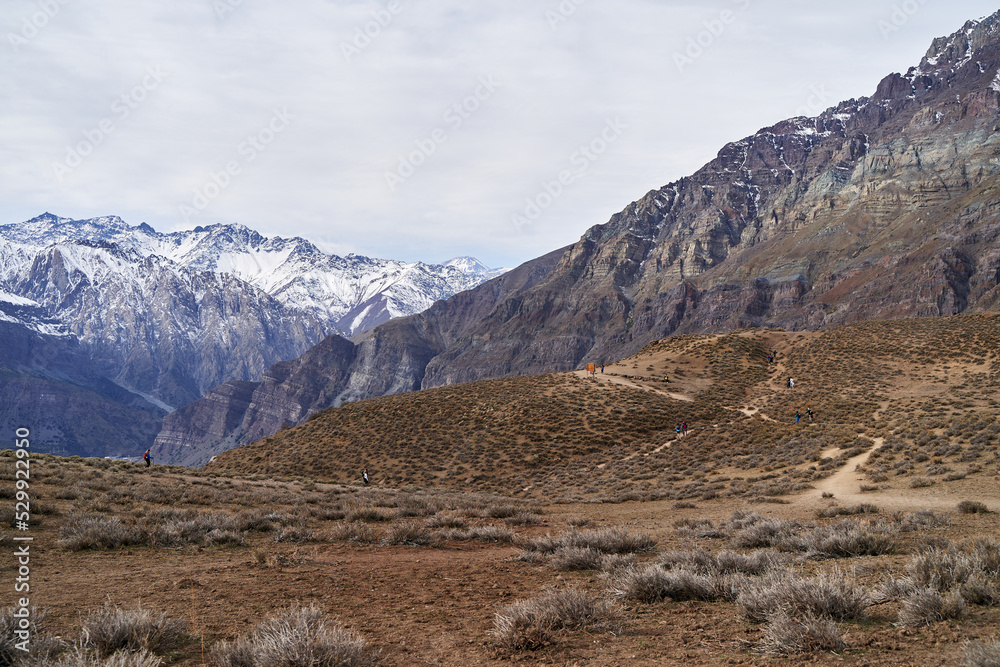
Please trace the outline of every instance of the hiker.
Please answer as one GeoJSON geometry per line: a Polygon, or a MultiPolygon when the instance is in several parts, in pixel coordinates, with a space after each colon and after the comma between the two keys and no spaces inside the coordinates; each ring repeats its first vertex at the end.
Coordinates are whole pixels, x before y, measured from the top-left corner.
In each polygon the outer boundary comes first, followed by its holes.
{"type": "Polygon", "coordinates": [[[143,458],[145,462],[145,467],[148,468],[151,466],[151,452],[149,447],[144,453],[143,458]]]}
{"type": "Polygon", "coordinates": [[[682,427],[680,423],[678,423],[675,429],[676,435],[678,438],[681,437],[682,433],[682,427]]]}
{"type": "Polygon", "coordinates": [[[814,413],[812,409],[808,408],[806,413],[808,417],[810,422],[812,422],[814,417],[814,413]]]}
{"type": "Polygon", "coordinates": [[[801,416],[801,412],[800,411],[796,411],[795,415],[796,424],[799,424],[800,422],[801,416]]]}
{"type": "Polygon", "coordinates": [[[368,485],[370,481],[369,476],[367,469],[366,467],[362,472],[363,484],[368,485]]]}
{"type": "Polygon", "coordinates": [[[687,425],[686,421],[682,421],[681,426],[682,431],[682,435],[686,436],[687,434],[687,425]]]}
{"type": "Polygon", "coordinates": [[[788,388],[794,388],[795,384],[795,382],[794,378],[789,378],[788,381],[788,388]]]}
{"type": "Polygon", "coordinates": [[[768,362],[769,364],[773,363],[774,357],[774,353],[772,352],[770,352],[768,356],[768,362]]]}
{"type": "Polygon", "coordinates": [[[604,374],[604,364],[601,364],[600,369],[601,370],[601,374],[604,374]]]}

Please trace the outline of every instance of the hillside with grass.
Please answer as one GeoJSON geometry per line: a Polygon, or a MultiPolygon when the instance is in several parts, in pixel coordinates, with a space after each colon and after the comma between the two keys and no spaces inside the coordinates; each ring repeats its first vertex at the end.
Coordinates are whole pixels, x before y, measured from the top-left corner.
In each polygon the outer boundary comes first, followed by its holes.
{"type": "MultiPolygon", "coordinates": [[[[677,336],[648,344],[639,354],[599,370],[484,381],[347,404],[257,443],[224,453],[204,469],[36,454],[31,457],[31,517],[27,532],[17,532],[15,452],[0,452],[0,545],[10,553],[26,534],[31,541],[32,655],[24,656],[13,647],[14,607],[0,607],[0,665],[101,666],[214,665],[334,664],[360,666],[554,664],[622,665],[815,664],[861,665],[938,664],[982,667],[1000,662],[1000,545],[995,488],[1000,475],[1000,425],[994,416],[1000,383],[1000,315],[966,315],[857,324],[819,332],[748,330],[722,335],[677,336]],[[366,487],[358,474],[367,466],[373,479],[366,487]]],[[[12,578],[19,565],[8,557],[0,566],[12,578]]]]}
{"type": "Polygon", "coordinates": [[[994,418],[1000,377],[1000,318],[992,314],[861,323],[818,332],[746,331],[720,335],[679,336],[653,342],[636,355],[592,375],[580,372],[489,380],[362,401],[318,413],[306,423],[253,444],[221,454],[207,468],[212,471],[267,476],[304,476],[341,483],[357,481],[366,467],[377,484],[394,487],[429,486],[564,501],[678,500],[721,495],[764,501],[806,489],[852,457],[866,452],[871,485],[950,482],[969,474],[995,472],[998,425],[994,418]],[[678,437],[676,425],[687,422],[688,434],[678,437]]]}

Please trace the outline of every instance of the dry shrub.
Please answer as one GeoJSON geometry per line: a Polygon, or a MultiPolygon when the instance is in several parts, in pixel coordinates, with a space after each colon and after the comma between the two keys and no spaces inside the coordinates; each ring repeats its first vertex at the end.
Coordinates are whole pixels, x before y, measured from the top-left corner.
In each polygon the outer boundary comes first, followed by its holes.
{"type": "Polygon", "coordinates": [[[165,612],[156,613],[137,604],[134,608],[124,609],[108,602],[101,610],[89,612],[82,623],[81,646],[94,648],[100,656],[109,656],[119,650],[136,651],[144,650],[156,653],[172,649],[180,645],[188,626],[184,619],[170,619],[165,612]]]}
{"type": "Polygon", "coordinates": [[[0,609],[0,665],[50,665],[51,659],[66,647],[60,639],[40,634],[43,629],[47,612],[30,605],[28,609],[30,623],[27,629],[30,652],[28,657],[15,645],[23,640],[16,635],[14,631],[20,629],[20,619],[13,614],[19,610],[14,607],[7,607],[0,609]]]}
{"type": "Polygon", "coordinates": [[[910,579],[917,588],[928,588],[941,592],[947,591],[956,586],[968,580],[970,576],[979,569],[974,561],[966,554],[949,547],[945,549],[939,548],[927,549],[913,557],[907,568],[910,579]]]}
{"type": "Polygon", "coordinates": [[[134,652],[124,650],[115,652],[109,656],[102,657],[77,648],[70,652],[60,657],[58,661],[39,663],[53,667],[159,667],[165,663],[161,658],[145,650],[134,652]]]}
{"type": "Polygon", "coordinates": [[[303,526],[286,526],[274,533],[271,540],[275,543],[280,543],[284,542],[291,543],[296,543],[315,542],[319,539],[313,531],[303,526]]]}
{"type": "Polygon", "coordinates": [[[362,523],[337,523],[327,532],[327,539],[334,541],[348,541],[366,545],[377,544],[381,542],[383,538],[383,533],[377,528],[368,524],[362,523]]]}
{"type": "Polygon", "coordinates": [[[270,667],[275,665],[298,666],[314,666],[365,667],[378,664],[378,655],[370,650],[362,637],[354,632],[327,621],[322,610],[315,603],[305,607],[295,604],[290,608],[270,616],[258,625],[253,631],[230,642],[221,642],[213,646],[210,655],[211,662],[218,667],[270,667]]]}
{"type": "Polygon", "coordinates": [[[964,618],[967,613],[967,607],[962,597],[956,591],[943,596],[939,591],[929,588],[914,591],[901,600],[897,623],[901,627],[918,627],[935,623],[946,620],[964,618]]]}
{"type": "Polygon", "coordinates": [[[403,522],[391,525],[388,532],[382,543],[385,545],[404,545],[417,546],[430,544],[434,541],[432,533],[426,526],[416,522],[403,522]]]}
{"type": "Polygon", "coordinates": [[[604,555],[598,550],[588,547],[579,547],[565,546],[559,548],[551,554],[548,564],[553,569],[565,571],[594,570],[601,569],[604,555]]]}
{"type": "Polygon", "coordinates": [[[494,637],[500,649],[509,652],[538,649],[551,642],[553,632],[563,629],[573,630],[577,629],[608,630],[616,628],[619,623],[619,612],[617,608],[605,601],[574,588],[547,591],[534,598],[515,602],[504,607],[496,613],[494,620],[494,637]]]}
{"type": "Polygon", "coordinates": [[[990,639],[985,641],[975,640],[965,642],[962,647],[962,667],[1000,667],[1000,642],[996,639],[990,639]]]}
{"type": "Polygon", "coordinates": [[[945,514],[938,514],[931,510],[920,510],[910,513],[894,512],[891,518],[893,522],[898,526],[900,531],[905,532],[918,532],[923,530],[940,529],[947,528],[950,524],[950,518],[945,514]]]}
{"type": "Polygon", "coordinates": [[[828,618],[809,615],[796,619],[781,611],[770,617],[764,629],[764,636],[758,647],[759,651],[770,655],[785,656],[809,652],[841,652],[848,646],[839,634],[836,624],[828,618]]]}
{"type": "Polygon", "coordinates": [[[759,623],[764,622],[773,614],[783,612],[799,617],[810,615],[838,620],[859,620],[866,617],[866,609],[871,603],[871,595],[853,579],[838,571],[831,573],[822,573],[808,579],[801,578],[797,575],[788,573],[771,575],[761,580],[749,579],[736,601],[744,617],[751,622],[759,623]]]}
{"type": "Polygon", "coordinates": [[[788,562],[788,557],[773,551],[756,551],[750,554],[746,554],[725,550],[714,556],[704,550],[676,550],[665,552],[657,560],[657,564],[666,569],[683,568],[703,574],[741,574],[759,576],[784,566],[788,562]]]}
{"type": "Polygon", "coordinates": [[[148,537],[145,531],[135,526],[125,524],[116,517],[107,517],[97,514],[71,514],[60,529],[59,546],[68,550],[77,551],[89,549],[113,549],[125,546],[141,544],[147,541],[148,537]]]}
{"type": "Polygon", "coordinates": [[[877,513],[880,511],[878,507],[870,503],[863,503],[861,504],[845,507],[836,506],[817,510],[816,514],[818,518],[831,518],[844,515],[871,514],[877,513]]]}
{"type": "Polygon", "coordinates": [[[896,545],[896,528],[880,522],[857,522],[849,520],[843,520],[832,524],[815,528],[802,536],[800,543],[810,558],[820,559],[825,558],[843,558],[863,556],[880,555],[894,552],[896,545]]]}
{"type": "Polygon", "coordinates": [[[592,549],[602,554],[623,554],[650,551],[655,547],[656,541],[647,535],[630,535],[624,528],[609,528],[592,530],[571,530],[557,537],[547,534],[546,536],[525,541],[521,545],[523,550],[551,554],[562,548],[570,547],[588,549],[592,549]]]}
{"type": "Polygon", "coordinates": [[[245,535],[241,532],[233,530],[224,530],[216,528],[210,531],[205,535],[205,546],[218,546],[222,545],[233,546],[240,546],[244,544],[245,540],[245,535]]]}
{"type": "Polygon", "coordinates": [[[972,501],[966,500],[958,503],[956,508],[959,514],[990,513],[990,511],[985,504],[977,501],[972,501]]]}
{"type": "Polygon", "coordinates": [[[610,587],[612,595],[619,598],[645,603],[652,603],[668,601],[699,600],[709,601],[719,599],[721,590],[716,584],[714,577],[700,574],[684,569],[666,570],[657,565],[650,565],[642,568],[633,568],[616,573],[610,587]]]}

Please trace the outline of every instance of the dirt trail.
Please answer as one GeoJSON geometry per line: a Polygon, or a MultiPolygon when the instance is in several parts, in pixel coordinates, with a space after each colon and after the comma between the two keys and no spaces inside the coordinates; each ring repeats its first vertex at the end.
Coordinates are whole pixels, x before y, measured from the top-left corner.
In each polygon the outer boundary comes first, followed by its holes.
{"type": "MultiPolygon", "coordinates": [[[[807,493],[803,494],[803,498],[820,498],[824,492],[833,493],[834,497],[846,502],[869,502],[872,494],[861,494],[859,482],[864,480],[864,474],[856,470],[858,466],[863,465],[867,462],[872,452],[884,443],[884,438],[876,437],[872,448],[863,453],[848,459],[846,463],[832,475],[815,483],[815,488],[807,493]]],[[[833,448],[822,453],[823,458],[835,456],[840,448],[833,448]]]]}
{"type": "MultiPolygon", "coordinates": [[[[992,511],[1000,510],[1000,503],[991,497],[963,493],[956,488],[938,488],[929,494],[925,489],[891,488],[864,493],[860,492],[860,485],[866,476],[856,468],[865,464],[873,451],[883,444],[884,438],[875,436],[873,446],[867,451],[851,458],[831,476],[816,482],[814,488],[794,498],[789,497],[793,502],[820,506],[833,502],[845,506],[864,503],[870,503],[883,508],[915,510],[919,509],[954,510],[957,503],[962,500],[970,499],[982,502],[992,511]],[[832,499],[822,499],[823,492],[834,494],[832,499]]],[[[834,457],[841,449],[833,448],[822,453],[823,457],[834,457]]]]}
{"type": "MultiPolygon", "coordinates": [[[[593,376],[598,379],[640,390],[650,391],[673,399],[685,402],[695,402],[692,397],[679,393],[663,391],[654,387],[644,386],[627,379],[616,374],[608,374],[593,376]]],[[[592,376],[585,369],[572,372],[577,376],[585,379],[592,376]]]]}

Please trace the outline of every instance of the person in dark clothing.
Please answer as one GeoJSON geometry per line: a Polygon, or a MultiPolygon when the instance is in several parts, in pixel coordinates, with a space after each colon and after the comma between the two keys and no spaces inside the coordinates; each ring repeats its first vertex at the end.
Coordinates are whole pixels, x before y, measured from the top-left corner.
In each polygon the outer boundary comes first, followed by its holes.
{"type": "Polygon", "coordinates": [[[806,413],[808,417],[810,422],[812,422],[814,418],[814,414],[813,409],[809,408],[806,413]]]}
{"type": "Polygon", "coordinates": [[[144,452],[143,459],[145,461],[145,465],[148,469],[151,465],[151,452],[149,448],[144,452]]]}
{"type": "Polygon", "coordinates": [[[687,434],[687,425],[686,421],[682,421],[681,426],[682,431],[682,435],[686,436],[687,434]]]}

